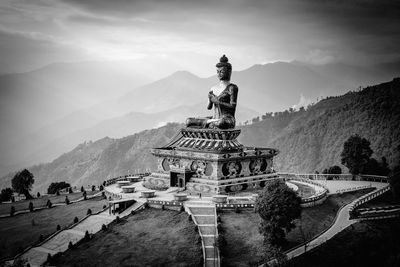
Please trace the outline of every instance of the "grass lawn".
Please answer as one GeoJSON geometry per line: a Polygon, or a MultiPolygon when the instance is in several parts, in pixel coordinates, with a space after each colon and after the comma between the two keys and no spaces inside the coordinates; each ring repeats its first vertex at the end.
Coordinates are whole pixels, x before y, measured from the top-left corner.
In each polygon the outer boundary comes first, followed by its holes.
{"type": "Polygon", "coordinates": [[[398,219],[383,220],[362,222],[356,223],[334,237],[325,244],[289,262],[287,266],[306,266],[311,267],[324,266],[328,267],[333,266],[365,266],[369,267],[382,266],[400,266],[400,220],[398,219]]]}
{"type": "Polygon", "coordinates": [[[52,260],[51,265],[60,266],[175,266],[202,266],[202,256],[201,244],[193,222],[188,222],[188,216],[185,212],[165,211],[150,208],[141,211],[125,219],[120,224],[113,224],[107,232],[100,232],[94,235],[93,239],[80,244],[76,248],[67,251],[52,260]]]}
{"type": "Polygon", "coordinates": [[[89,207],[93,213],[102,209],[103,205],[107,205],[107,201],[100,197],[92,200],[88,200],[64,206],[55,207],[50,209],[46,209],[29,213],[17,215],[13,217],[1,218],[0,221],[0,258],[8,257],[17,254],[19,248],[24,248],[38,240],[41,234],[45,236],[55,232],[58,224],[62,228],[73,223],[75,216],[80,219],[86,216],[89,207]],[[32,220],[34,221],[34,225],[32,224],[32,220]]]}
{"type": "MultiPolygon", "coordinates": [[[[228,253],[224,258],[227,266],[247,266],[251,263],[256,263],[261,261],[263,253],[262,250],[263,237],[258,231],[259,224],[261,219],[258,214],[251,211],[243,211],[239,214],[232,211],[224,211],[220,213],[225,236],[227,243],[227,249],[228,253]]],[[[329,196],[323,204],[310,208],[304,208],[302,211],[302,219],[296,221],[297,227],[287,234],[288,245],[284,249],[289,249],[305,241],[301,233],[299,225],[303,227],[304,236],[310,239],[314,236],[317,235],[330,226],[334,219],[337,211],[342,205],[347,204],[360,196],[365,194],[372,189],[367,189],[351,193],[346,193],[329,196]]]]}
{"type": "MultiPolygon", "coordinates": [[[[43,196],[39,198],[35,198],[31,200],[27,200],[18,201],[13,203],[4,203],[0,204],[0,214],[9,214],[10,212],[11,206],[15,206],[14,207],[16,211],[28,209],[30,201],[34,204],[34,208],[47,206],[46,205],[47,201],[49,198],[52,203],[53,204],[60,203],[64,203],[65,201],[65,197],[68,196],[69,200],[72,201],[76,200],[82,197],[82,192],[75,192],[77,193],[66,194],[62,194],[59,196],[54,195],[48,196],[43,196]]],[[[87,191],[87,196],[90,196],[94,194],[99,192],[98,190],[96,191],[87,191]]]]}

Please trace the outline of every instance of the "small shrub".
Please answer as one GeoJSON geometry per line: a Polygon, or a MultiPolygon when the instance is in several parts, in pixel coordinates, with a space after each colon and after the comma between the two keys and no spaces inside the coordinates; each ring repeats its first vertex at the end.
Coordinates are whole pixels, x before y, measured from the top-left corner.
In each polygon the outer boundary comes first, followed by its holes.
{"type": "Polygon", "coordinates": [[[52,257],[50,253],[48,253],[47,258],[47,262],[50,262],[52,259],[52,257]]]}
{"type": "Polygon", "coordinates": [[[91,239],[91,235],[89,234],[88,230],[86,230],[84,238],[86,240],[90,240],[91,239]]]}
{"type": "Polygon", "coordinates": [[[135,213],[135,211],[133,209],[131,212],[131,215],[134,215],[135,213]]]}
{"type": "Polygon", "coordinates": [[[223,228],[221,223],[218,223],[217,226],[218,233],[223,233],[224,232],[224,228],[223,228]]]}
{"type": "Polygon", "coordinates": [[[221,216],[219,215],[217,215],[217,222],[219,223],[223,222],[221,220],[221,216]]]}
{"type": "Polygon", "coordinates": [[[61,230],[61,227],[58,223],[56,230],[59,231],[61,230]]]}
{"type": "Polygon", "coordinates": [[[70,241],[69,241],[68,245],[68,249],[73,249],[74,247],[73,243],[70,241]]]}
{"type": "Polygon", "coordinates": [[[194,231],[197,233],[199,230],[197,226],[198,225],[194,225],[194,231]]]}
{"type": "Polygon", "coordinates": [[[116,223],[119,223],[121,220],[119,216],[116,216],[116,220],[115,218],[116,223]]]}
{"type": "Polygon", "coordinates": [[[57,197],[58,196],[60,196],[60,193],[58,189],[56,192],[57,197]]]}
{"type": "Polygon", "coordinates": [[[103,209],[106,209],[107,207],[107,205],[103,205],[103,209]]]}
{"type": "Polygon", "coordinates": [[[104,186],[102,185],[100,185],[99,190],[102,191],[104,190],[104,186]]]}
{"type": "Polygon", "coordinates": [[[189,213],[188,220],[190,222],[194,221],[193,220],[191,215],[189,213]]]}
{"type": "Polygon", "coordinates": [[[79,220],[78,217],[75,217],[74,219],[74,223],[78,223],[79,220]]]}
{"type": "Polygon", "coordinates": [[[104,224],[102,224],[102,228],[101,226],[102,231],[107,231],[107,226],[104,224]]]}
{"type": "Polygon", "coordinates": [[[184,206],[182,206],[184,205],[180,206],[180,212],[184,212],[185,210],[184,206]]]}
{"type": "Polygon", "coordinates": [[[30,212],[33,212],[34,211],[34,207],[32,202],[29,202],[29,206],[28,207],[30,212]]]}
{"type": "Polygon", "coordinates": [[[162,210],[165,210],[165,206],[163,204],[161,207],[162,210]]]}
{"type": "Polygon", "coordinates": [[[52,208],[52,201],[51,203],[50,199],[48,199],[46,205],[48,208],[52,208]]]}
{"type": "Polygon", "coordinates": [[[85,190],[82,195],[83,195],[84,200],[87,200],[87,193],[85,190]]]}
{"type": "Polygon", "coordinates": [[[68,189],[68,193],[70,194],[73,193],[72,188],[70,186],[68,189]]]}
{"type": "Polygon", "coordinates": [[[106,196],[104,191],[102,191],[102,194],[101,194],[104,199],[106,199],[106,196]]]}
{"type": "Polygon", "coordinates": [[[85,191],[83,186],[82,185],[80,191],[83,192],[85,191]]]}
{"type": "Polygon", "coordinates": [[[91,209],[89,208],[87,211],[87,215],[91,215],[92,213],[91,209]]]}
{"type": "Polygon", "coordinates": [[[37,198],[40,198],[41,195],[39,191],[37,194],[37,198]]]}
{"type": "Polygon", "coordinates": [[[202,243],[202,240],[200,235],[198,235],[197,238],[197,243],[200,244],[202,243]]]}
{"type": "Polygon", "coordinates": [[[240,213],[241,212],[238,206],[236,206],[234,211],[236,212],[234,213],[240,213]]]}
{"type": "Polygon", "coordinates": [[[95,185],[92,185],[91,190],[91,191],[95,191],[96,189],[95,185]]]}
{"type": "Polygon", "coordinates": [[[65,198],[65,204],[68,205],[70,204],[70,201],[67,195],[65,198]]]}
{"type": "Polygon", "coordinates": [[[15,207],[13,206],[11,206],[10,211],[10,216],[14,216],[15,212],[15,207]]]}

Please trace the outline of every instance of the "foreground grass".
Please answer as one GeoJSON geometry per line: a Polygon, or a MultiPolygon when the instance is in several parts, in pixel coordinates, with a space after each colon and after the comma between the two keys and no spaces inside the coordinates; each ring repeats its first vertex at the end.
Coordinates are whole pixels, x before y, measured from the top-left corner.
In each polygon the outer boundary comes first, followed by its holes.
{"type": "MultiPolygon", "coordinates": [[[[227,243],[227,255],[223,255],[226,266],[244,266],[255,265],[262,261],[263,253],[262,247],[263,237],[258,230],[261,219],[258,214],[253,211],[243,211],[239,214],[232,211],[224,211],[220,213],[225,236],[227,243]]],[[[321,205],[310,208],[304,208],[302,211],[302,219],[296,221],[296,228],[289,232],[287,236],[288,242],[284,249],[286,250],[302,243],[307,240],[311,239],[329,227],[333,222],[337,212],[341,206],[347,204],[370,191],[370,189],[350,193],[346,193],[329,196],[327,200],[321,205]]]]}
{"type": "Polygon", "coordinates": [[[400,220],[398,219],[382,220],[356,223],[343,231],[323,245],[289,262],[287,266],[306,266],[310,267],[325,266],[350,266],[383,266],[400,266],[400,220]]]}
{"type": "MultiPolygon", "coordinates": [[[[29,203],[32,202],[35,208],[41,207],[45,207],[49,199],[53,203],[51,204],[61,203],[65,203],[65,197],[68,196],[69,200],[73,201],[77,200],[83,196],[81,192],[75,192],[77,193],[65,194],[61,194],[60,196],[52,195],[50,196],[46,195],[39,198],[35,198],[31,200],[25,200],[19,201],[12,203],[1,203],[0,206],[0,214],[9,214],[10,212],[11,206],[14,206],[15,210],[18,211],[23,210],[27,210],[29,207],[29,203]]],[[[94,195],[94,194],[99,192],[98,190],[96,191],[87,191],[87,196],[89,196],[94,195]]]]}
{"type": "Polygon", "coordinates": [[[107,201],[100,197],[94,199],[83,201],[69,205],[56,207],[33,212],[0,219],[0,258],[8,257],[16,255],[22,249],[37,241],[41,235],[46,236],[51,234],[56,231],[58,224],[63,228],[73,223],[74,218],[77,217],[81,219],[87,214],[87,210],[91,209],[93,213],[102,209],[103,205],[107,205],[107,201]]]}
{"type": "Polygon", "coordinates": [[[201,244],[193,222],[188,222],[188,215],[184,212],[150,209],[146,209],[135,214],[122,221],[121,223],[112,225],[106,232],[100,232],[94,235],[93,239],[81,244],[75,248],[55,257],[49,264],[59,266],[202,266],[202,256],[201,244]]]}

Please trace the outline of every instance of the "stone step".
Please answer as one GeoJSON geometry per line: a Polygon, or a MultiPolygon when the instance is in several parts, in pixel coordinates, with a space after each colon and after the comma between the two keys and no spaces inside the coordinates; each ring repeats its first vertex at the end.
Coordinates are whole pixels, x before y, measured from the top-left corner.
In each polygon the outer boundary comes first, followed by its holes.
{"type": "Polygon", "coordinates": [[[213,207],[190,207],[190,211],[191,211],[193,215],[214,215],[215,213],[215,208],[213,207]]]}
{"type": "Polygon", "coordinates": [[[212,236],[203,236],[203,240],[204,246],[213,246],[216,241],[217,243],[217,241],[214,235],[212,236]]]}
{"type": "Polygon", "coordinates": [[[201,216],[195,215],[195,219],[198,224],[213,224],[214,226],[215,222],[215,217],[213,216],[201,216]]]}
{"type": "Polygon", "coordinates": [[[199,226],[200,232],[203,235],[215,235],[216,231],[216,230],[215,226],[199,226]]]}

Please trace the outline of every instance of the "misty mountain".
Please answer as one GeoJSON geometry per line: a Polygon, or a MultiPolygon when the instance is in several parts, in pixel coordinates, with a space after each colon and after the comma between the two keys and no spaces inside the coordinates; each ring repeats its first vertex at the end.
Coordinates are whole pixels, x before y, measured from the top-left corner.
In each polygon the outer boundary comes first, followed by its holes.
{"type": "MultiPolygon", "coordinates": [[[[311,172],[320,171],[332,165],[340,165],[340,155],[344,143],[351,134],[358,134],[368,139],[374,152],[373,157],[380,160],[383,155],[388,159],[389,165],[393,167],[400,164],[400,79],[396,79],[390,82],[368,87],[360,91],[353,91],[341,96],[329,97],[306,109],[301,109],[297,111],[286,111],[266,114],[252,124],[240,127],[242,132],[238,140],[243,144],[249,146],[271,147],[279,149],[280,153],[275,160],[275,169],[279,171],[300,172],[311,172]]],[[[168,142],[183,125],[179,124],[168,124],[159,128],[145,131],[119,139],[104,138],[94,142],[85,142],[69,152],[62,155],[50,163],[28,167],[35,177],[35,190],[45,190],[52,181],[66,181],[74,185],[98,184],[106,179],[140,169],[155,168],[156,164],[155,158],[150,154],[150,148],[158,147],[168,142]]],[[[9,185],[12,173],[0,179],[0,188],[9,185]]],[[[346,168],[341,166],[346,173],[346,168]]]]}
{"type": "MultiPolygon", "coordinates": [[[[205,103],[208,92],[211,86],[217,83],[217,77],[201,78],[186,71],[180,71],[162,79],[134,88],[137,84],[135,72],[123,67],[116,66],[111,72],[112,65],[103,66],[99,63],[87,63],[80,67],[78,63],[56,64],[32,73],[16,75],[23,81],[17,89],[14,85],[18,83],[8,74],[9,83],[3,83],[0,76],[0,88],[8,88],[5,97],[1,100],[4,104],[3,109],[9,107],[16,112],[1,112],[1,150],[6,152],[0,158],[0,174],[49,160],[72,148],[86,140],[93,140],[107,136],[120,137],[148,128],[156,127],[167,121],[160,117],[150,126],[145,117],[140,118],[139,113],[167,113],[180,106],[187,106],[205,103]],[[91,98],[104,99],[95,105],[77,109],[60,119],[54,119],[67,107],[77,107],[76,101],[91,98]],[[135,118],[136,122],[130,127],[101,127],[95,125],[103,123],[113,125],[111,120],[116,119],[115,125],[131,112],[131,121],[135,118]],[[127,92],[118,97],[118,92],[127,92]],[[93,126],[98,131],[90,131],[93,126]],[[51,89],[60,86],[64,89],[51,89]],[[69,92],[66,88],[73,88],[69,92]]],[[[257,65],[242,71],[235,71],[232,75],[232,81],[239,86],[238,102],[240,106],[261,113],[269,111],[280,111],[292,106],[306,106],[323,96],[343,94],[350,89],[355,89],[361,85],[377,83],[390,79],[399,71],[399,64],[393,64],[385,66],[357,67],[340,64],[331,64],[317,66],[299,62],[286,63],[277,62],[272,64],[257,65]]],[[[182,117],[200,115],[200,110],[196,110],[182,117]]],[[[153,120],[155,116],[145,115],[153,120]]],[[[252,117],[243,117],[244,121],[252,117]]]]}

